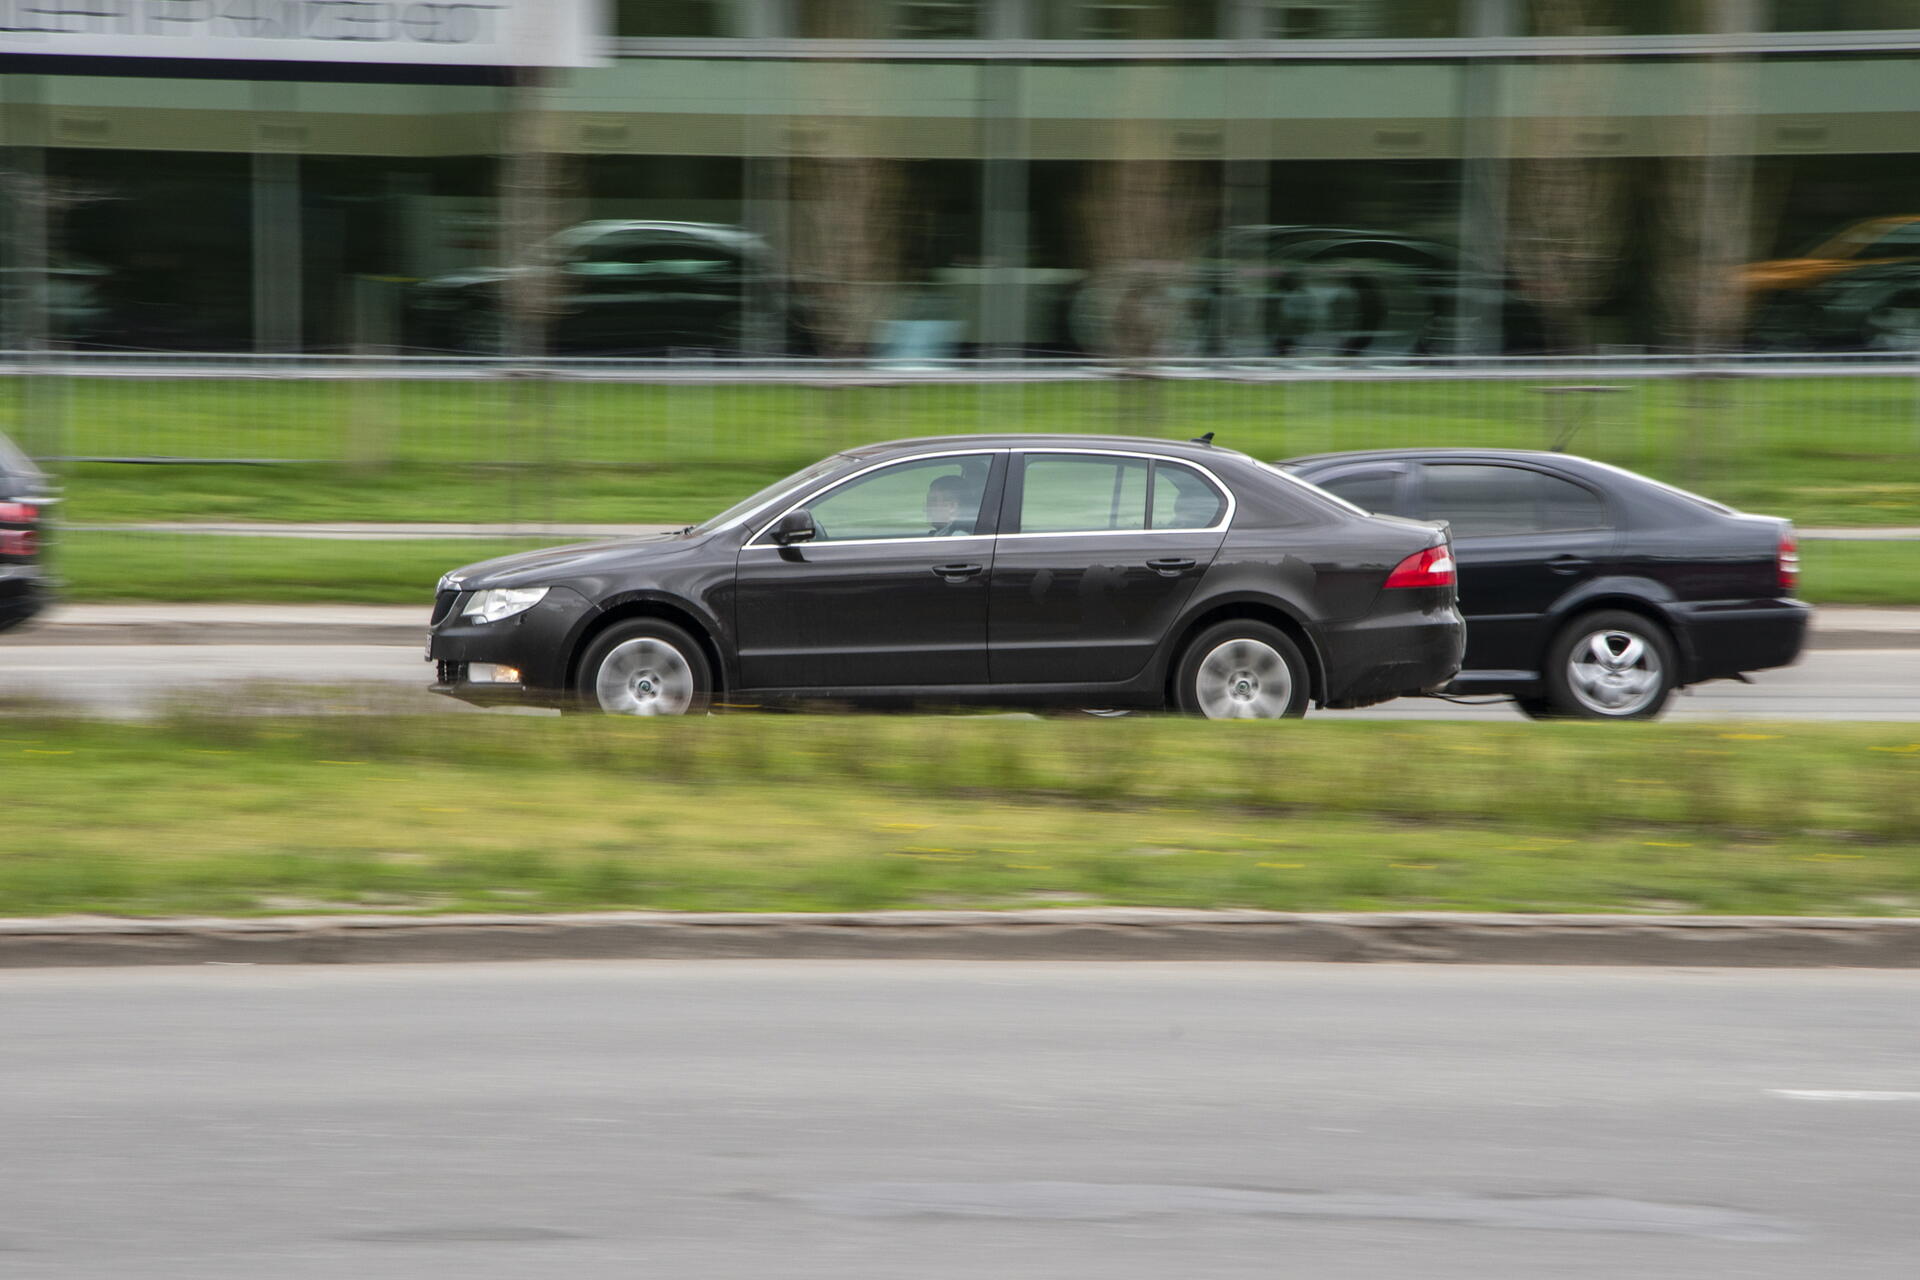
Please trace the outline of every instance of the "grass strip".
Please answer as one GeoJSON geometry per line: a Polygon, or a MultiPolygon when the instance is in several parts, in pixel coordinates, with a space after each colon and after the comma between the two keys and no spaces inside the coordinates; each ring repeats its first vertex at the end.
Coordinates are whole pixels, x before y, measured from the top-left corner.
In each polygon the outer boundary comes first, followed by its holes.
{"type": "MultiPolygon", "coordinates": [[[[482,559],[559,540],[488,539],[340,540],[71,531],[61,534],[55,562],[67,585],[67,597],[78,602],[146,601],[292,603],[425,604],[440,573],[482,559]]],[[[1818,542],[1802,542],[1802,597],[1820,604],[1920,605],[1920,542],[1818,542]]]]}
{"type": "MultiPolygon", "coordinates": [[[[840,448],[899,437],[1002,430],[1141,434],[1183,438],[1212,429],[1221,444],[1270,460],[1329,450],[1436,445],[1547,448],[1560,432],[1569,404],[1533,382],[1471,379],[1414,381],[1383,376],[1365,381],[1282,383],[1129,379],[1046,384],[931,384],[896,386],[657,385],[552,381],[530,400],[518,381],[69,379],[59,453],[87,457],[171,457],[287,460],[285,467],[65,465],[69,517],[76,522],[204,520],[697,521],[782,475],[840,448]]],[[[1617,380],[1621,394],[1599,398],[1569,447],[1750,509],[1814,525],[1920,524],[1920,400],[1911,377],[1617,380]]],[[[29,423],[0,420],[0,426],[32,445],[29,423]]]]}
{"type": "Polygon", "coordinates": [[[1908,915],[1920,913],[1920,743],[1909,725],[1758,727],[1307,723],[1218,725],[1157,718],[1106,721],[732,715],[678,723],[484,716],[242,715],[184,710],[155,723],[116,726],[23,712],[0,726],[0,793],[9,831],[0,859],[0,914],[650,909],[802,910],[1100,904],[1348,910],[1420,909],[1908,915]]]}

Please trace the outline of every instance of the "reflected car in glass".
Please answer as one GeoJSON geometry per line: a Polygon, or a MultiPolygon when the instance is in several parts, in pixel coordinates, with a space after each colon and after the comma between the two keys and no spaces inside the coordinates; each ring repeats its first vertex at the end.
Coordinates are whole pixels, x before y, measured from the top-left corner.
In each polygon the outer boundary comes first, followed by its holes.
{"type": "Polygon", "coordinates": [[[1785,519],[1748,514],[1623,469],[1568,454],[1511,450],[1409,449],[1326,454],[1289,460],[1278,466],[1368,510],[1448,522],[1458,563],[1460,607],[1469,627],[1464,669],[1448,692],[1510,694],[1528,716],[1621,719],[1655,717],[1679,687],[1794,663],[1802,648],[1811,610],[1796,597],[1798,558],[1793,526],[1785,519]]]}
{"type": "Polygon", "coordinates": [[[1825,349],[1911,352],[1920,347],[1920,215],[1878,217],[1858,222],[1806,249],[1800,256],[1752,263],[1739,270],[1739,280],[1748,300],[1754,344],[1763,348],[1789,350],[1825,349]]]}
{"type": "Polygon", "coordinates": [[[461,568],[440,580],[427,656],[438,665],[436,691],[471,702],[569,706],[638,715],[696,713],[714,705],[792,699],[1174,709],[1215,719],[1299,716],[1310,706],[1354,707],[1441,688],[1457,673],[1463,641],[1446,530],[1437,523],[1373,515],[1242,454],[1202,443],[1078,436],[984,435],[870,445],[826,458],[699,525],[668,535],[522,553],[461,568]]]}
{"type": "MultiPolygon", "coordinates": [[[[550,340],[555,351],[609,355],[699,351],[738,355],[748,337],[750,294],[759,289],[772,294],[772,255],[763,239],[738,227],[694,222],[602,220],[572,226],[552,237],[540,250],[555,275],[550,340]]],[[[506,267],[473,268],[423,281],[412,288],[410,322],[416,341],[431,347],[497,355],[508,346],[507,289],[518,270],[506,267]]]]}

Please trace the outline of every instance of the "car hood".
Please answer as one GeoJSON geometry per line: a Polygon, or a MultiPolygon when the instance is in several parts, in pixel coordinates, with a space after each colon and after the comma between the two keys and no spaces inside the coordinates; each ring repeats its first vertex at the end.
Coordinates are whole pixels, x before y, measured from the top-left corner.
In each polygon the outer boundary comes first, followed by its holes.
{"type": "Polygon", "coordinates": [[[442,589],[472,590],[503,587],[550,585],[590,574],[633,567],[679,555],[708,540],[706,535],[667,533],[538,549],[490,559],[461,567],[442,577],[442,589]]]}

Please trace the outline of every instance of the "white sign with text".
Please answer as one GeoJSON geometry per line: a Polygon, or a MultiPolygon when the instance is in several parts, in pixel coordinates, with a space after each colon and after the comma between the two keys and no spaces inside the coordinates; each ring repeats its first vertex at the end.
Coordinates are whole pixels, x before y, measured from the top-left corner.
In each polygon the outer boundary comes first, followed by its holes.
{"type": "Polygon", "coordinates": [[[604,0],[0,0],[0,54],[47,54],[124,57],[485,66],[592,66],[606,62],[606,28],[604,0]]]}

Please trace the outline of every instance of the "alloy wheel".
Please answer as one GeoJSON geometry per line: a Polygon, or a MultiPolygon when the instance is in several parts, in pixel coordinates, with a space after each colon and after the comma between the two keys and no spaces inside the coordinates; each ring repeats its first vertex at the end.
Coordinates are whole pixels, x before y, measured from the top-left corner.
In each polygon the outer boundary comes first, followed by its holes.
{"type": "Polygon", "coordinates": [[[595,676],[595,694],[599,707],[608,713],[631,715],[684,715],[693,705],[697,687],[694,669],[680,650],[663,639],[642,637],[622,642],[607,653],[595,676]]]}
{"type": "Polygon", "coordinates": [[[1202,713],[1210,719],[1278,718],[1284,716],[1294,697],[1293,677],[1287,662],[1276,649],[1262,641],[1248,638],[1229,639],[1209,652],[1200,664],[1195,679],[1195,699],[1202,713]]]}
{"type": "Polygon", "coordinates": [[[1593,714],[1611,717],[1631,716],[1647,708],[1660,696],[1664,673],[1660,651],[1643,637],[1626,630],[1609,628],[1588,633],[1573,645],[1567,663],[1568,688],[1576,701],[1593,714]]]}

